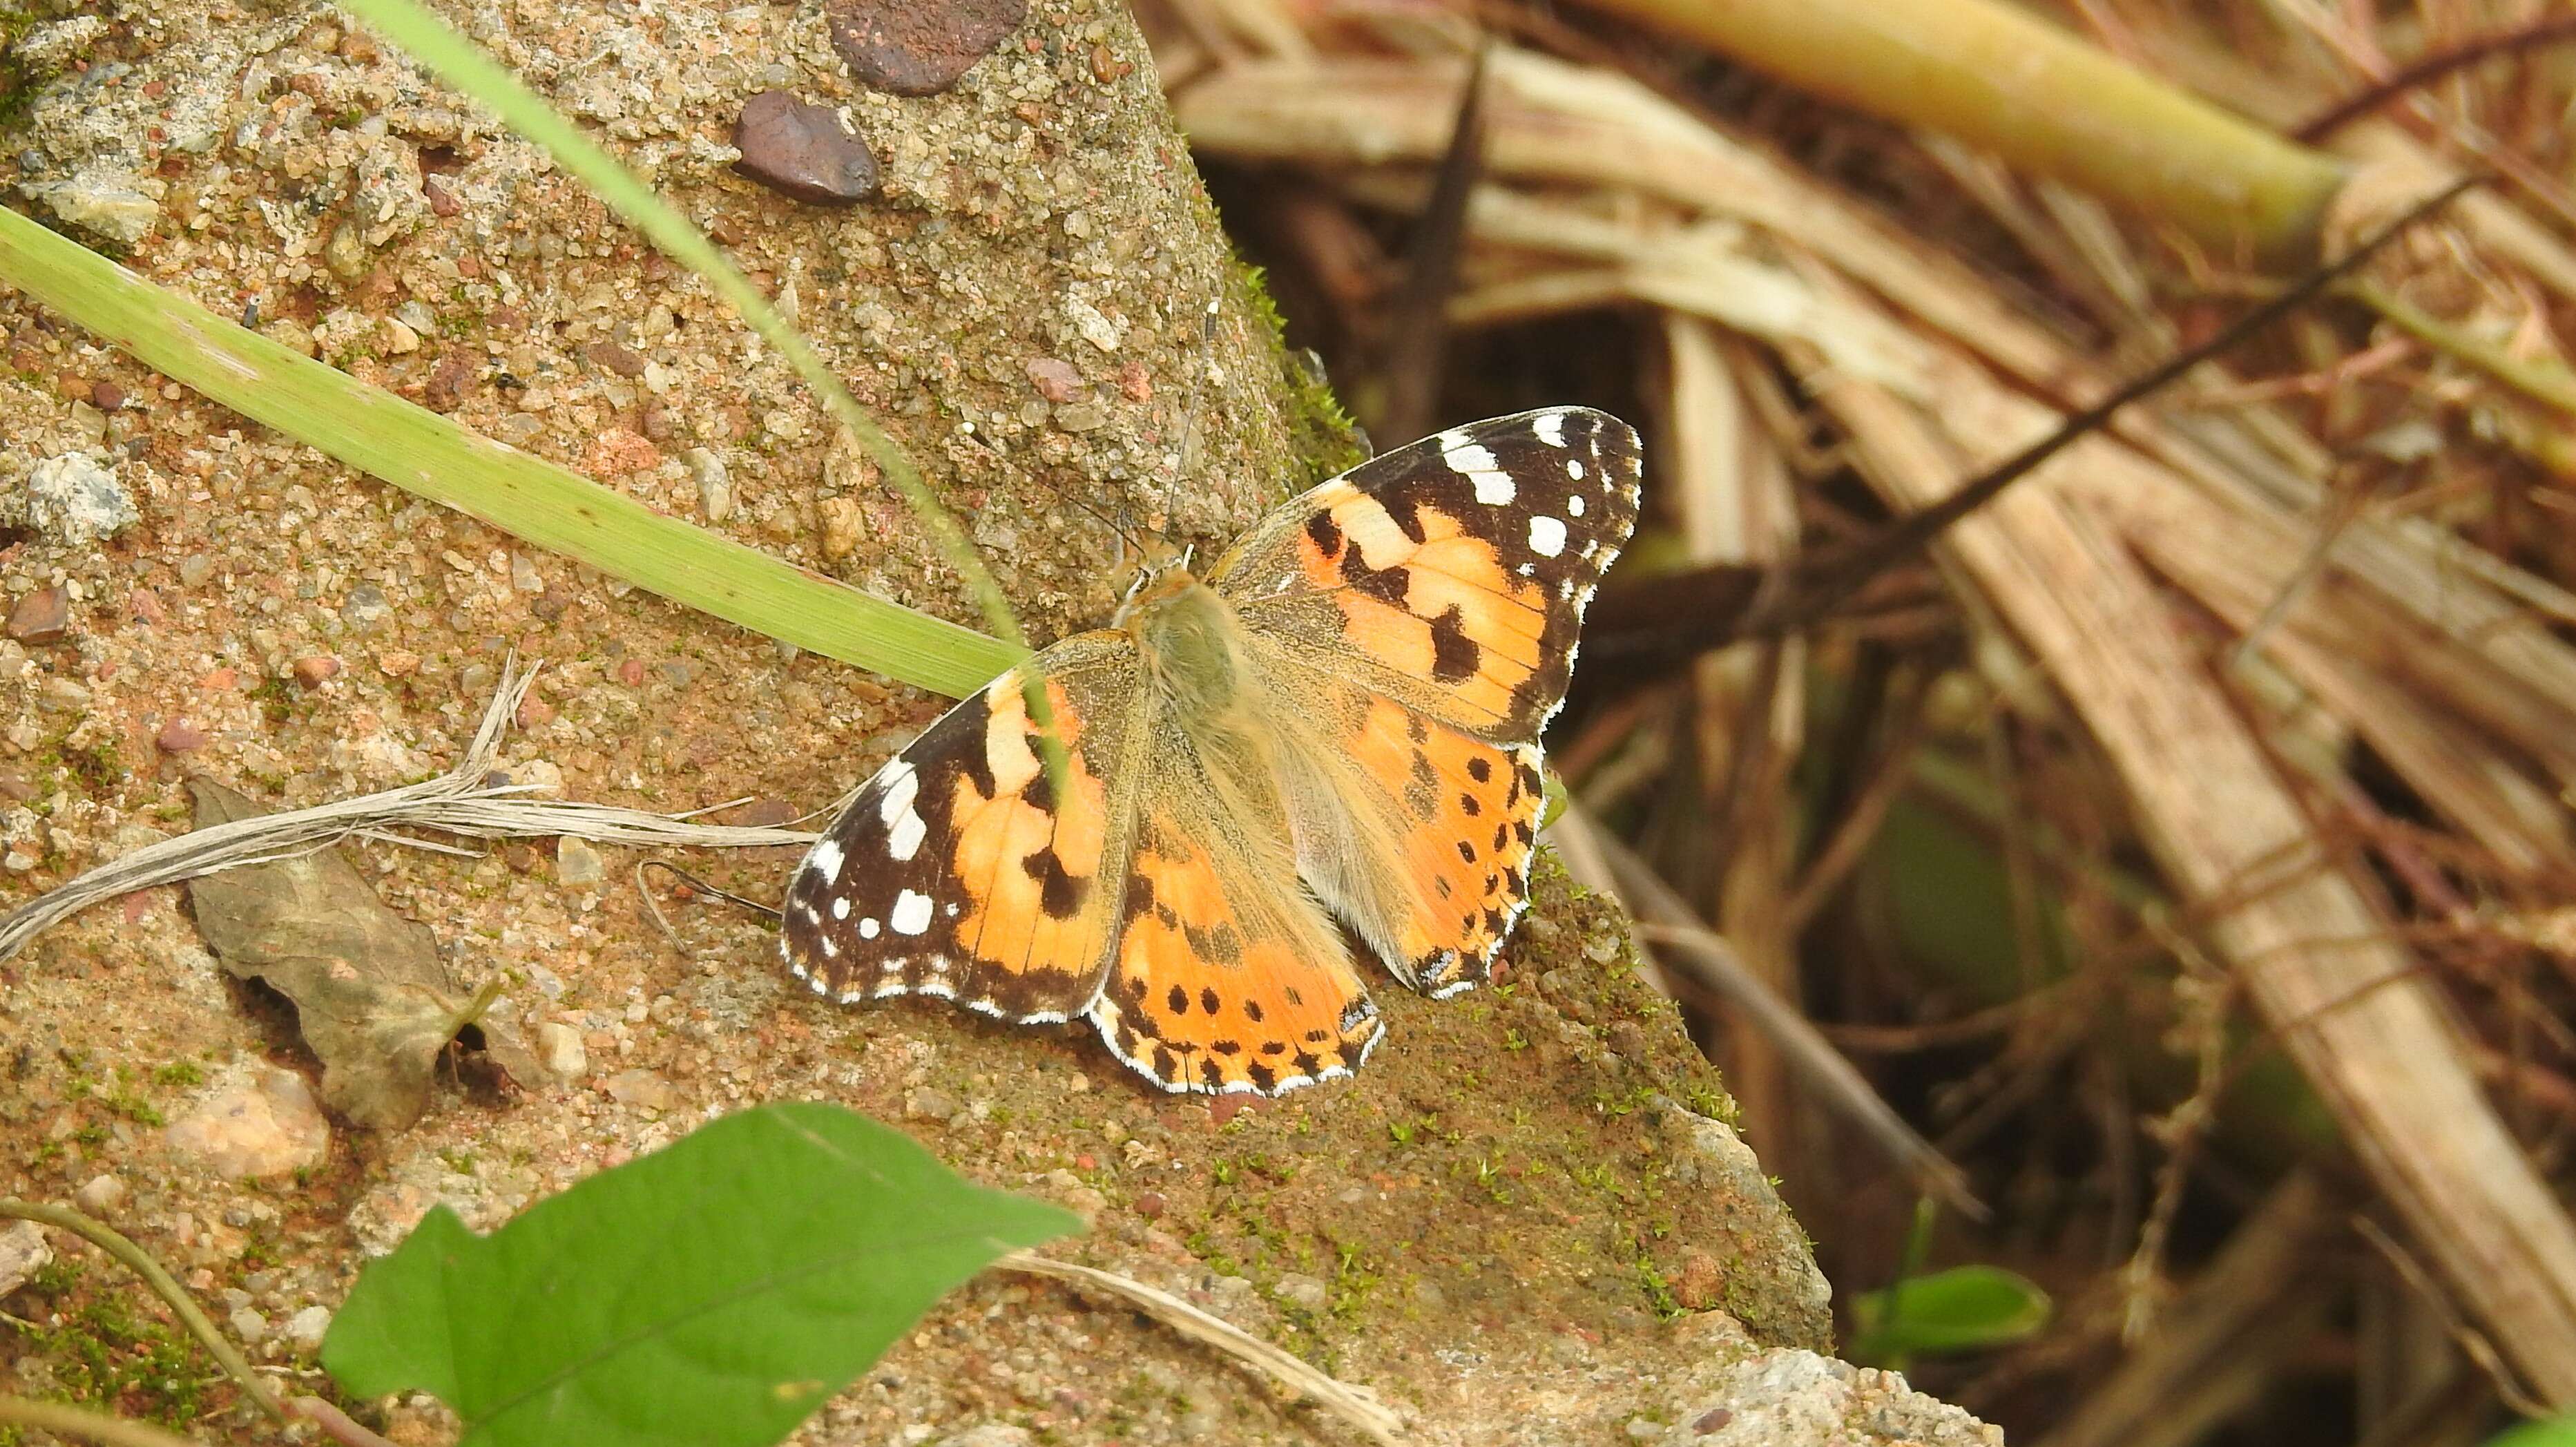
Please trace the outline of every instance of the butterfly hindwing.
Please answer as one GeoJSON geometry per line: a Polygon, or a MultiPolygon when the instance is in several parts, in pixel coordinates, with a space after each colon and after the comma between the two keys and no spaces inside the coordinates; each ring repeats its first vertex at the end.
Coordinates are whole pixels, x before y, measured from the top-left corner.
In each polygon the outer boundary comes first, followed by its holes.
{"type": "Polygon", "coordinates": [[[1384,1030],[1344,947],[1312,901],[1297,891],[1286,859],[1261,869],[1260,847],[1199,807],[1207,797],[1166,789],[1146,810],[1129,871],[1121,943],[1091,1014],[1104,1040],[1120,1059],[1168,1091],[1276,1093],[1349,1073],[1365,1060],[1384,1030]]]}
{"type": "Polygon", "coordinates": [[[783,907],[782,949],[792,970],[819,993],[845,1001],[927,993],[1014,1022],[1064,1021],[1083,1011],[1095,990],[1117,920],[1118,879],[1126,861],[1120,801],[1113,796],[1137,693],[1133,646],[1123,635],[1103,631],[1070,638],[1004,674],[932,725],[855,795],[793,877],[783,907]],[[1065,789],[1060,791],[1042,766],[1023,688],[1031,674],[1045,679],[1054,734],[1066,744],[1065,789]]]}
{"type": "Polygon", "coordinates": [[[1498,744],[1533,742],[1563,697],[1573,664],[1582,611],[1634,528],[1639,502],[1639,444],[1632,428],[1591,408],[1554,408],[1474,423],[1391,451],[1307,492],[1266,517],[1214,568],[1209,579],[1253,632],[1330,673],[1498,744]]]}

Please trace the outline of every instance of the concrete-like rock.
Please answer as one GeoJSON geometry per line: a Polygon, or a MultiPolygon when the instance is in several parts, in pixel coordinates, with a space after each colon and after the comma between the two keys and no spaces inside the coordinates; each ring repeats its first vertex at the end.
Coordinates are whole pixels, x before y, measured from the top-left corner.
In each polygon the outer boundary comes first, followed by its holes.
{"type": "Polygon", "coordinates": [[[14,1221],[0,1228],[0,1297],[5,1297],[22,1286],[37,1272],[52,1262],[55,1256],[46,1240],[43,1228],[33,1221],[14,1221]]]}
{"type": "Polygon", "coordinates": [[[1663,1425],[1637,1439],[1661,1447],[1840,1447],[1884,1443],[1923,1447],[2001,1447],[2004,1434],[1961,1409],[1913,1391],[1898,1373],[1861,1368],[1801,1350],[1779,1349],[1756,1353],[1702,1374],[1649,1416],[1663,1425]]]}
{"type": "Polygon", "coordinates": [[[125,484],[111,468],[86,453],[71,452],[40,460],[29,473],[26,484],[26,507],[29,523],[51,541],[68,546],[85,546],[112,536],[141,521],[139,510],[125,484]]]}

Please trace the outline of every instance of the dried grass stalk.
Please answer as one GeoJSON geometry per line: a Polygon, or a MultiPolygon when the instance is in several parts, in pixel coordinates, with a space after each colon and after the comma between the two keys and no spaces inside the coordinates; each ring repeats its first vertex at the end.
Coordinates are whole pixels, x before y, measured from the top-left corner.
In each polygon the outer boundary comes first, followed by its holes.
{"type": "MultiPolygon", "coordinates": [[[[2099,437],[2068,451],[2022,488],[1953,531],[1950,551],[2049,671],[2120,777],[2143,837],[2249,993],[2258,1012],[2326,1101],[2376,1183],[2515,1367],[2551,1402],[2576,1402],[2576,1230],[2486,1100],[2444,1003],[2370,905],[2370,892],[2335,868],[2305,813],[2229,700],[2178,633],[2165,603],[2110,524],[2069,492],[2069,480],[2110,463],[2120,444],[2099,437]]],[[[1808,382],[1855,439],[1864,474],[1902,512],[1927,506],[2027,434],[2021,403],[1972,362],[1947,352],[1941,409],[1922,409],[1871,385],[1815,370],[1808,382]]]]}
{"type": "Polygon", "coordinates": [[[537,673],[511,660],[464,759],[447,774],[413,785],[321,805],[203,828],[120,856],[0,916],[0,961],[16,955],[36,934],[89,905],[130,892],[324,848],[351,836],[426,848],[452,848],[395,831],[418,828],[482,839],[569,835],[606,842],[674,847],[750,847],[810,845],[816,835],[792,829],[711,825],[617,806],[525,797],[530,786],[487,783],[499,763],[503,733],[537,673]]]}
{"type": "Polygon", "coordinates": [[[1365,1388],[1337,1380],[1300,1359],[1168,1293],[1122,1275],[1021,1251],[1001,1257],[998,1266],[1105,1292],[1155,1320],[1238,1361],[1332,1413],[1384,1447],[1397,1447],[1402,1420],[1365,1388]]]}

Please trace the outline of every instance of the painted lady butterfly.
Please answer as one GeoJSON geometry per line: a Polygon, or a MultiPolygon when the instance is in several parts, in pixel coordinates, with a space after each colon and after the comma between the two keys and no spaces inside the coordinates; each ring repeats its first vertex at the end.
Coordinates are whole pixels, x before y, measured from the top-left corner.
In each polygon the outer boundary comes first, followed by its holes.
{"type": "Polygon", "coordinates": [[[1333,918],[1345,921],[1404,983],[1439,998],[1479,983],[1521,913],[1542,800],[1539,735],[1565,694],[1584,606],[1630,534],[1639,508],[1639,445],[1633,429],[1600,411],[1561,407],[1485,421],[1389,452],[1274,509],[1200,580],[1176,565],[1146,572],[1108,627],[1063,639],[960,703],[866,784],[804,861],[786,895],[782,949],[792,970],[819,993],[846,1002],[923,993],[1015,1023],[1090,1021],[1120,1059],[1167,1091],[1281,1091],[1350,1073],[1384,1032],[1333,918]],[[1066,758],[1054,775],[1042,766],[1024,684],[1040,678],[1066,758]]]}

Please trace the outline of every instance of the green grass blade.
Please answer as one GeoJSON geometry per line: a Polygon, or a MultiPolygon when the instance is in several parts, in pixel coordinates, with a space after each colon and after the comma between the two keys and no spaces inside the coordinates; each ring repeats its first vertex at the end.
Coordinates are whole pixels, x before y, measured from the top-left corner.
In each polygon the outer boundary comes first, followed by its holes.
{"type": "Polygon", "coordinates": [[[1007,600],[956,519],[937,501],[908,455],[865,411],[806,340],[775,311],[752,283],[688,221],[520,82],[414,0],[342,0],[342,5],[457,89],[492,108],[513,130],[546,150],[556,163],[583,182],[595,196],[676,260],[705,279],[798,373],[903,497],[942,554],[964,580],[993,633],[1016,645],[1026,641],[1007,600]]]}
{"type": "Polygon", "coordinates": [[[8,210],[0,207],[0,277],[73,321],[122,346],[149,366],[223,404],[418,496],[458,509],[538,547],[563,554],[671,599],[795,645],[951,696],[964,696],[1025,655],[1026,650],[872,597],[645,507],[569,471],[476,435],[445,418],[235,325],[8,210]]]}

